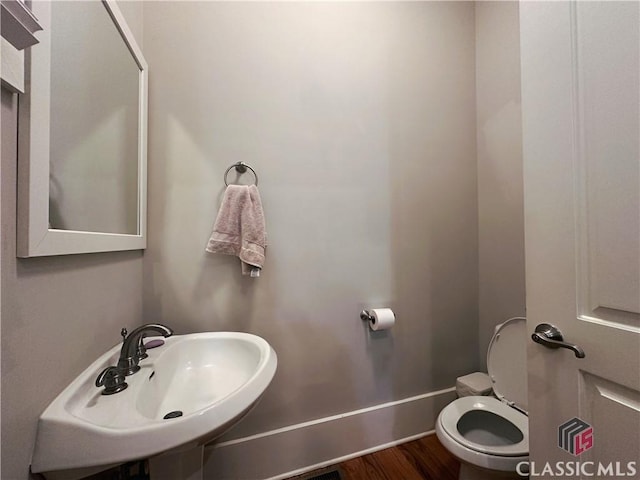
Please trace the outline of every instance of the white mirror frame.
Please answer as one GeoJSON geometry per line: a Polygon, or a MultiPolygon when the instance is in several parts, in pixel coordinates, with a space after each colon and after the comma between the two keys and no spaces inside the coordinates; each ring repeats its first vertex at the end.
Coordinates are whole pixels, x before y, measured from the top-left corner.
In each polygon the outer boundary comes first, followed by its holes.
{"type": "Polygon", "coordinates": [[[139,85],[138,192],[138,234],[134,235],[53,229],[49,228],[50,118],[51,29],[51,1],[32,2],[33,11],[45,30],[39,35],[41,42],[30,49],[27,59],[27,93],[19,96],[18,181],[17,257],[30,257],[142,249],[146,248],[146,232],[147,132],[148,66],[115,0],[101,0],[124,40],[140,70],[139,85]]]}

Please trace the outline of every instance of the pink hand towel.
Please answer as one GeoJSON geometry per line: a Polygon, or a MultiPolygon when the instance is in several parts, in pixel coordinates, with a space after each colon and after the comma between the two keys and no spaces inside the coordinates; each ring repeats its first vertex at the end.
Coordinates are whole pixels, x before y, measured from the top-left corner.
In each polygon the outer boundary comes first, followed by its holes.
{"type": "Polygon", "coordinates": [[[265,220],[259,193],[256,185],[229,185],[226,189],[206,251],[212,253],[218,253],[237,256],[241,261],[243,275],[259,276],[265,260],[266,238],[265,220]]]}

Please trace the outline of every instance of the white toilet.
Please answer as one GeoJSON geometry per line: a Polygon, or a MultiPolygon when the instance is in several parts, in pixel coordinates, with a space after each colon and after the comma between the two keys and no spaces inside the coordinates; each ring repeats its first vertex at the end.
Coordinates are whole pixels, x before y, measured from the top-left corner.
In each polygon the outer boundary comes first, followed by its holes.
{"type": "Polygon", "coordinates": [[[526,320],[520,316],[508,320],[497,327],[488,349],[487,358],[487,366],[496,398],[491,396],[468,396],[459,398],[445,407],[439,415],[436,424],[436,432],[439,440],[461,463],[459,480],[486,480],[502,478],[523,478],[516,473],[516,465],[520,462],[528,460],[529,451],[527,405],[526,335],[526,320]]]}

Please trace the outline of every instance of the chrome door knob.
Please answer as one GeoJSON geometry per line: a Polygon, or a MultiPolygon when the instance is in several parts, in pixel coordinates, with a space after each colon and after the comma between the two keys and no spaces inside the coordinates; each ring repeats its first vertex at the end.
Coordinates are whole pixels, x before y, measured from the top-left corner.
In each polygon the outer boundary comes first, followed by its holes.
{"type": "Polygon", "coordinates": [[[532,340],[546,347],[555,349],[560,348],[565,348],[573,351],[577,358],[585,358],[585,353],[583,349],[576,345],[565,342],[559,329],[552,325],[546,323],[542,323],[536,326],[535,331],[532,335],[532,340]]]}

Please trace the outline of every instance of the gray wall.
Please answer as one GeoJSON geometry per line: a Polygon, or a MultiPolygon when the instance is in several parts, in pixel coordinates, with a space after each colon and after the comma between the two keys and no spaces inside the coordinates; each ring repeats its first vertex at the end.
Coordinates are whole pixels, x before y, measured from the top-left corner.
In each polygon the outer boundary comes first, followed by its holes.
{"type": "Polygon", "coordinates": [[[518,2],[489,2],[476,2],[476,70],[477,126],[479,257],[479,344],[480,361],[484,369],[487,348],[495,326],[512,316],[525,316],[524,222],[521,135],[519,24],[518,2]]]}
{"type": "Polygon", "coordinates": [[[146,320],[164,322],[180,331],[237,330],[260,334],[272,344],[280,357],[277,375],[258,408],[229,434],[236,437],[448,387],[458,375],[478,369],[477,226],[474,4],[447,2],[388,3],[234,2],[147,2],[144,6],[145,53],[151,67],[149,127],[149,247],[145,254],[144,310],[146,320]],[[260,279],[241,278],[238,259],[204,252],[219,204],[225,168],[240,159],[258,171],[269,239],[266,264],[260,279]],[[362,307],[393,306],[399,319],[393,331],[371,335],[357,317],[362,307]]]}
{"type": "MultiPolygon", "coordinates": [[[[2,396],[1,471],[2,480],[21,480],[27,478],[38,416],[63,388],[98,356],[119,341],[119,332],[122,325],[134,326],[142,321],[142,252],[131,252],[64,256],[17,260],[15,242],[16,228],[17,118],[17,98],[2,88],[2,132],[0,224],[1,228],[1,306],[2,310],[1,365],[2,396]]],[[[133,31],[141,35],[141,4],[137,8],[127,5],[124,12],[134,12],[133,31]]]]}

